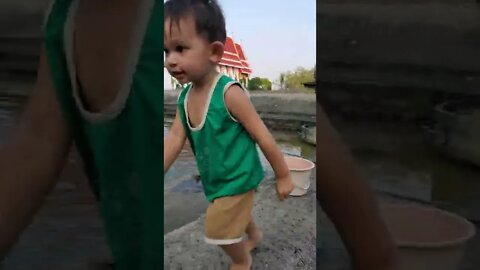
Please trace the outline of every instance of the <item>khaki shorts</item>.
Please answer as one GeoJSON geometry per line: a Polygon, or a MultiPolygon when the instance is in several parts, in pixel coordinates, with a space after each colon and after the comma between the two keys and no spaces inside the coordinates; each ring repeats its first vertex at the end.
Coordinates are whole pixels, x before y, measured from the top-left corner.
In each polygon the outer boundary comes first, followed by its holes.
{"type": "Polygon", "coordinates": [[[246,193],[238,195],[218,198],[213,201],[209,206],[206,213],[205,224],[205,241],[210,244],[219,245],[229,245],[241,242],[243,236],[250,221],[254,202],[254,195],[255,191],[252,190],[246,193]]]}

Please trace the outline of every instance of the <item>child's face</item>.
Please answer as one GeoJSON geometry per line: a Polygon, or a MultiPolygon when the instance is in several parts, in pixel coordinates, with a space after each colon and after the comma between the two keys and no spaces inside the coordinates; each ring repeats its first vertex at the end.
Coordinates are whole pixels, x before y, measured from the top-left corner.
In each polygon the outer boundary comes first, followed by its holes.
{"type": "Polygon", "coordinates": [[[213,43],[209,43],[207,39],[197,33],[195,26],[195,22],[192,16],[185,16],[176,24],[167,18],[165,21],[164,38],[165,60],[165,65],[169,73],[182,84],[197,81],[205,76],[220,59],[223,52],[223,47],[222,45],[220,56],[218,50],[218,44],[213,43]]]}

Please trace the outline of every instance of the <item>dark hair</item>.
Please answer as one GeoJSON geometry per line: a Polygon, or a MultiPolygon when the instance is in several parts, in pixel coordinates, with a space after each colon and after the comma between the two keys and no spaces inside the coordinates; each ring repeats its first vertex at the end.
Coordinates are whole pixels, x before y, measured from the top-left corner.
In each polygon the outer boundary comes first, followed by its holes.
{"type": "Polygon", "coordinates": [[[216,0],[168,0],[164,5],[164,16],[165,20],[170,18],[171,22],[170,28],[174,23],[178,24],[181,18],[188,15],[192,15],[195,21],[197,34],[204,35],[209,42],[221,41],[220,42],[224,43],[226,39],[226,34],[225,19],[221,8],[216,0]]]}

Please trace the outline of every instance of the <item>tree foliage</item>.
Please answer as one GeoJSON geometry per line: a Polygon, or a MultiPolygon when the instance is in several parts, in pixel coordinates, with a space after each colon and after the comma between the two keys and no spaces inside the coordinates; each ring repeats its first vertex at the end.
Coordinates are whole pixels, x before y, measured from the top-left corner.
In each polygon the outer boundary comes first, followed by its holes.
{"type": "Polygon", "coordinates": [[[249,82],[247,88],[250,90],[271,90],[272,88],[272,83],[267,78],[253,77],[249,82]]]}
{"type": "Polygon", "coordinates": [[[310,82],[315,81],[315,67],[310,69],[302,68],[304,67],[299,67],[294,72],[290,71],[283,73],[281,73],[279,79],[280,87],[283,89],[293,89],[291,90],[300,89],[305,89],[304,85],[302,84],[310,82]]]}

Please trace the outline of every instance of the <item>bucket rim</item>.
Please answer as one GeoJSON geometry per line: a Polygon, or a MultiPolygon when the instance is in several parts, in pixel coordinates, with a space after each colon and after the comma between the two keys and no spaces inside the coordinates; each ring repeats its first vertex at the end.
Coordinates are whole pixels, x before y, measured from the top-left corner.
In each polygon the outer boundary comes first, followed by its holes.
{"type": "Polygon", "coordinates": [[[380,207],[381,209],[390,208],[413,208],[422,210],[427,211],[437,212],[463,223],[465,224],[466,232],[464,236],[450,240],[431,242],[420,242],[410,241],[394,240],[394,244],[399,248],[435,248],[439,249],[443,248],[447,248],[464,244],[476,235],[476,228],[474,224],[467,219],[457,214],[433,207],[434,206],[417,206],[413,205],[391,204],[385,204],[380,207]]]}
{"type": "Polygon", "coordinates": [[[291,158],[294,159],[300,159],[307,162],[310,166],[306,168],[302,169],[294,168],[288,168],[290,172],[291,171],[302,172],[312,170],[314,167],[315,169],[315,163],[310,160],[307,159],[302,157],[286,154],[285,153],[285,157],[291,158]]]}

